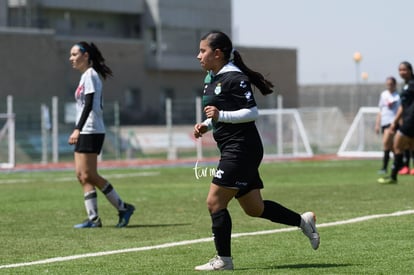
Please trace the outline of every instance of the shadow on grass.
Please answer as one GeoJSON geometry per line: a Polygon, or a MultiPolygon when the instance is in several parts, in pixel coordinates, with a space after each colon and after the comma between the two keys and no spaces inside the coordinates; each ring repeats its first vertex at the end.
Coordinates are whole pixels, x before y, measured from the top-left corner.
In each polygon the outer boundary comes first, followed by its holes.
{"type": "MultiPolygon", "coordinates": [[[[339,264],[321,263],[317,263],[313,264],[296,264],[284,265],[268,266],[270,267],[261,268],[259,269],[268,270],[287,269],[303,269],[316,268],[320,269],[327,268],[335,268],[352,266],[352,264],[339,264]]],[[[238,270],[257,270],[257,268],[235,268],[238,270]]]]}
{"type": "Polygon", "coordinates": [[[328,268],[343,267],[352,266],[352,264],[339,264],[321,263],[316,263],[314,264],[298,264],[284,265],[280,265],[272,267],[272,268],[277,269],[294,269],[313,268],[328,268]]]}
{"type": "Polygon", "coordinates": [[[145,224],[129,225],[126,227],[124,228],[141,228],[164,227],[169,227],[186,226],[191,225],[191,223],[178,223],[176,224],[145,224]]]}

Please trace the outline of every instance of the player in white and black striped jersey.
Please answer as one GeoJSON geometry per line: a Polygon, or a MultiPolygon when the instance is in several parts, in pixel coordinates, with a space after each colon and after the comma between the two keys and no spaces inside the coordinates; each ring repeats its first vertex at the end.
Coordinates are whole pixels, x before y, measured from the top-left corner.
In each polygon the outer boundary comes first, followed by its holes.
{"type": "Polygon", "coordinates": [[[77,177],[83,188],[85,206],[88,218],[80,224],[75,225],[75,228],[82,228],[101,227],[102,223],[98,213],[98,209],[96,187],[102,192],[108,200],[118,211],[119,220],[116,227],[124,227],[128,225],[131,215],[135,212],[135,207],[130,204],[124,203],[110,182],[99,175],[97,171],[97,158],[101,151],[103,145],[105,134],[105,128],[103,118],[102,82],[99,76],[105,79],[113,74],[111,70],[105,63],[105,60],[99,50],[94,43],[89,43],[82,41],[73,46],[70,51],[70,60],[72,67],[82,73],[80,81],[75,93],[76,106],[77,108],[75,129],[70,136],[68,142],[70,144],[75,145],[74,153],[75,167],[77,177]]]}
{"type": "Polygon", "coordinates": [[[394,134],[390,130],[390,126],[394,119],[396,115],[398,109],[400,105],[400,97],[398,92],[396,88],[396,78],[389,76],[386,80],[386,87],[388,88],[381,93],[378,105],[380,110],[377,115],[375,130],[377,134],[382,133],[383,151],[382,166],[380,170],[379,169],[379,174],[386,174],[390,157],[390,153],[392,150],[394,134]]]}

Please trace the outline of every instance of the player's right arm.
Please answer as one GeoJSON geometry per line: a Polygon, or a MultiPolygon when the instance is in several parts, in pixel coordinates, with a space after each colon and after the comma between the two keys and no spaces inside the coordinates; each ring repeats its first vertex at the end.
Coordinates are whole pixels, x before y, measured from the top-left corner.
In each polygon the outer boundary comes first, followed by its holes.
{"type": "Polygon", "coordinates": [[[211,118],[207,118],[206,120],[201,123],[197,123],[194,127],[194,133],[193,133],[195,138],[198,138],[202,137],[203,134],[212,129],[212,120],[211,118]]]}

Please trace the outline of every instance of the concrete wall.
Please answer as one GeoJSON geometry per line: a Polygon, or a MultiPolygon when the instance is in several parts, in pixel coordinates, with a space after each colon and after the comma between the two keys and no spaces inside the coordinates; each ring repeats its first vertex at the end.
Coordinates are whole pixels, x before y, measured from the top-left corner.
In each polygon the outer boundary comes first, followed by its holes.
{"type": "Polygon", "coordinates": [[[276,95],[283,95],[283,106],[287,108],[298,107],[297,65],[297,53],[296,49],[270,48],[262,48],[240,47],[236,45],[236,49],[240,52],[245,63],[248,66],[252,69],[261,73],[275,85],[274,89],[275,93],[263,97],[257,89],[256,98],[260,107],[265,108],[275,108],[277,105],[276,95]]]}
{"type": "MultiPolygon", "coordinates": [[[[31,103],[36,112],[41,102],[50,102],[51,96],[59,96],[61,103],[68,102],[73,102],[73,94],[78,83],[80,75],[78,71],[73,70],[69,62],[69,52],[72,45],[79,41],[74,38],[57,38],[52,31],[31,31],[14,29],[14,31],[0,30],[0,56],[2,63],[0,70],[0,99],[4,99],[9,94],[14,96],[16,105],[31,103]]],[[[145,64],[146,57],[143,42],[135,40],[93,39],[104,55],[108,66],[114,71],[114,77],[104,82],[104,93],[106,102],[119,101],[125,122],[142,123],[148,124],[164,122],[164,100],[168,93],[172,93],[174,99],[190,101],[182,104],[192,104],[197,93],[201,91],[205,74],[202,69],[190,71],[158,70],[147,70],[145,64]],[[131,91],[136,93],[137,98],[131,102],[130,97],[131,91]]],[[[262,73],[275,83],[276,90],[284,94],[285,107],[295,107],[297,103],[296,60],[296,51],[287,49],[256,49],[239,47],[247,66],[262,73]]],[[[275,95],[266,96],[256,95],[259,105],[266,108],[276,106],[275,95]]],[[[197,49],[194,48],[194,63],[198,63],[196,59],[197,49]]],[[[186,108],[181,112],[188,112],[186,108]]]]}
{"type": "Polygon", "coordinates": [[[7,13],[8,5],[8,0],[0,0],[0,27],[4,27],[7,26],[8,22],[8,11],[7,13]]]}
{"type": "Polygon", "coordinates": [[[382,91],[386,89],[385,84],[371,84],[363,83],[358,85],[354,84],[330,85],[304,85],[300,86],[299,99],[299,107],[307,108],[308,107],[338,107],[348,119],[353,119],[360,107],[367,106],[378,106],[379,97],[382,91]]]}
{"type": "Polygon", "coordinates": [[[82,10],[86,10],[102,12],[125,13],[139,13],[143,12],[145,0],[124,0],[120,1],[106,0],[93,1],[75,0],[66,1],[46,0],[31,0],[32,4],[49,8],[58,9],[82,10]]]}
{"type": "Polygon", "coordinates": [[[14,95],[17,100],[28,101],[34,100],[38,101],[48,97],[53,94],[62,89],[61,83],[65,83],[63,62],[60,55],[60,50],[51,31],[31,31],[21,30],[12,32],[4,30],[0,30],[0,60],[2,60],[0,68],[1,97],[2,99],[9,94],[14,95]]]}

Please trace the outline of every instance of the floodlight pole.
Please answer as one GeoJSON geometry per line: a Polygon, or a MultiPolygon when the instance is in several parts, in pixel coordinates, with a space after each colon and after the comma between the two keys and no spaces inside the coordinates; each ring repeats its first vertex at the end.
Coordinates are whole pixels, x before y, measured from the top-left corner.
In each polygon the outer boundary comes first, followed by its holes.
{"type": "Polygon", "coordinates": [[[15,165],[15,115],[13,112],[13,96],[9,95],[7,97],[7,116],[8,132],[8,136],[9,142],[8,145],[9,155],[8,157],[9,163],[13,168],[15,165]]]}
{"type": "Polygon", "coordinates": [[[52,161],[56,164],[59,160],[59,154],[58,135],[58,97],[53,95],[52,100],[52,161]]]}
{"type": "Polygon", "coordinates": [[[362,56],[360,52],[355,52],[353,56],[354,61],[356,70],[355,69],[356,74],[356,78],[355,87],[356,88],[352,89],[351,94],[350,111],[352,116],[354,116],[355,112],[355,94],[359,92],[360,74],[360,63],[362,59],[362,56]]]}

